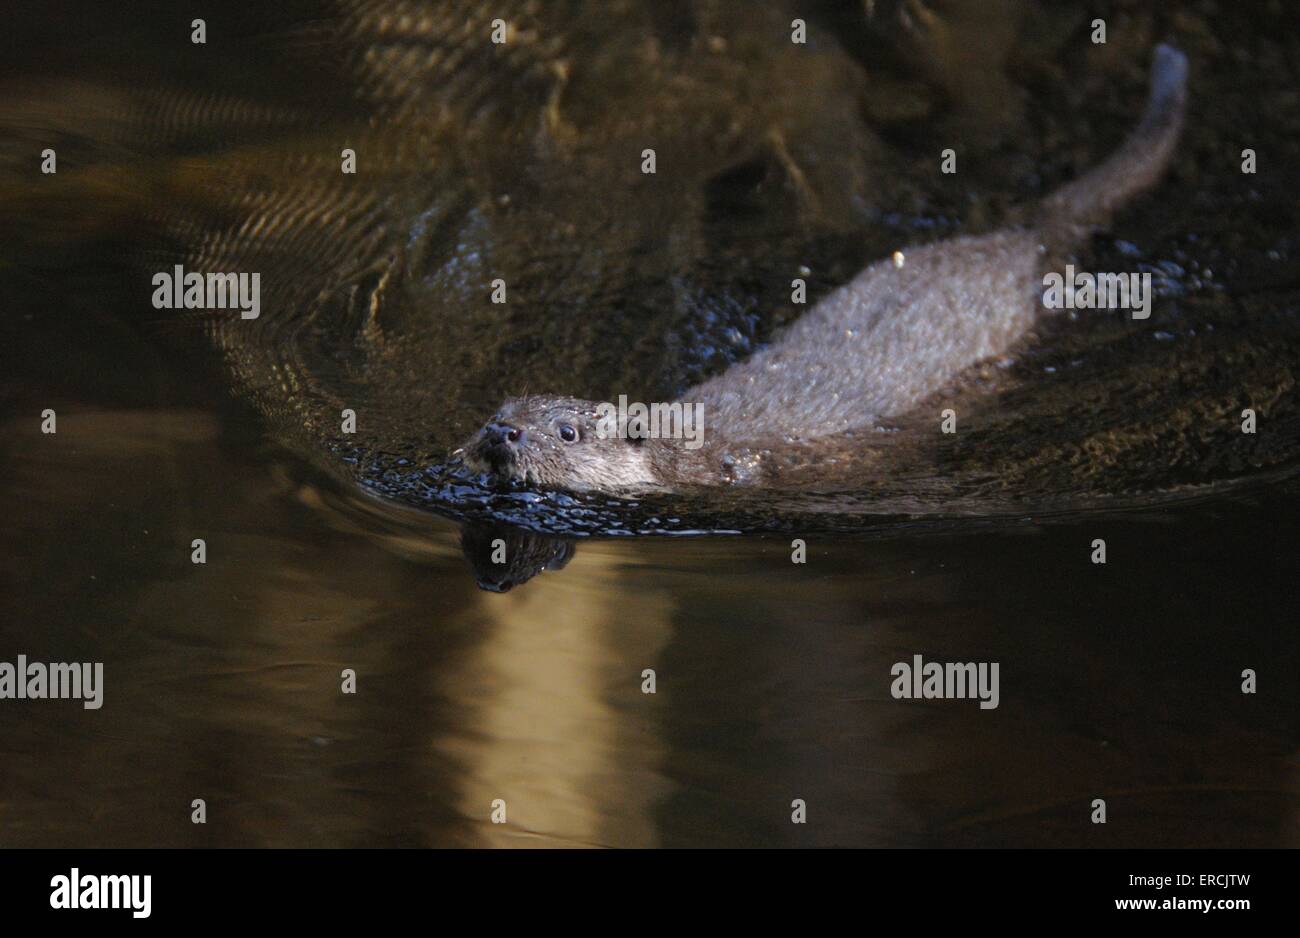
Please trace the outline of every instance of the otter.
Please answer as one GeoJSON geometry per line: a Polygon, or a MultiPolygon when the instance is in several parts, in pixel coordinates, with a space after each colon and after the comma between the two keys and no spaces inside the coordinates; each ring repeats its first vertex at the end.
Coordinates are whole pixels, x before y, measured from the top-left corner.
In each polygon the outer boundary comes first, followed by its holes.
{"type": "Polygon", "coordinates": [[[542,487],[579,491],[642,491],[722,484],[779,484],[789,468],[872,448],[867,434],[891,419],[906,416],[978,364],[1002,356],[1029,331],[1043,312],[1043,274],[1070,256],[1127,201],[1159,180],[1172,157],[1184,120],[1187,57],[1169,45],[1159,45],[1154,51],[1148,104],[1138,127],[1111,158],[1041,201],[1020,225],[980,236],[966,236],[900,252],[863,270],[854,280],[828,294],[767,347],[680,395],[679,402],[702,405],[706,423],[704,445],[689,449],[681,439],[654,437],[626,420],[611,432],[605,404],[565,397],[534,395],[507,400],[487,424],[453,455],[474,471],[542,487]]]}

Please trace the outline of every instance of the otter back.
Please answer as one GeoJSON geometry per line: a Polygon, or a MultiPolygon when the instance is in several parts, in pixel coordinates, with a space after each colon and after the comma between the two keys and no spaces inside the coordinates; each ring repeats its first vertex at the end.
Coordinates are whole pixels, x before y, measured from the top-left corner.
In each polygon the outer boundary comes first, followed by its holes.
{"type": "Polygon", "coordinates": [[[909,411],[974,364],[1003,354],[1032,327],[1041,304],[1043,271],[1078,246],[1092,227],[1106,223],[1117,208],[1159,179],[1172,156],[1183,120],[1187,63],[1181,52],[1163,45],[1155,50],[1148,108],[1136,131],[1108,161],[1041,202],[1033,227],[959,238],[904,252],[901,267],[889,261],[872,264],[848,284],[829,294],[767,348],[681,396],[684,401],[704,403],[709,431],[734,441],[815,438],[856,428],[909,411]]]}

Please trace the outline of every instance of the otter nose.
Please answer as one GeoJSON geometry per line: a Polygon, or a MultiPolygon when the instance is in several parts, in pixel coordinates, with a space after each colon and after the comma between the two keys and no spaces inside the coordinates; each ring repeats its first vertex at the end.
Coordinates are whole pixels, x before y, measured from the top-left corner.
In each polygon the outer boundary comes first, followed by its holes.
{"type": "Polygon", "coordinates": [[[501,445],[517,443],[522,439],[523,431],[516,427],[500,421],[487,424],[484,431],[487,442],[493,445],[501,445]]]}

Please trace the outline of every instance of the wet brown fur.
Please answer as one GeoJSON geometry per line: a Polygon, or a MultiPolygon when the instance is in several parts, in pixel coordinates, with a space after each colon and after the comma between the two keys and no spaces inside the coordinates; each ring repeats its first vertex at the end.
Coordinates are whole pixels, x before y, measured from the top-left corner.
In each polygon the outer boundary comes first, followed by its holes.
{"type": "Polygon", "coordinates": [[[902,252],[902,264],[890,259],[874,264],[827,296],[763,350],[681,395],[683,403],[704,405],[704,446],[691,450],[679,439],[639,440],[597,433],[596,403],[563,397],[532,396],[507,400],[493,420],[519,430],[517,442],[493,445],[483,430],[462,449],[471,468],[543,487],[614,491],[736,483],[779,484],[792,468],[815,462],[859,461],[870,456],[872,431],[888,418],[906,415],[978,364],[1007,353],[1032,327],[1042,313],[1042,278],[1129,200],[1158,181],[1171,159],[1181,130],[1186,96],[1186,58],[1169,46],[1155,50],[1150,96],[1144,118],[1132,135],[1109,160],[1039,203],[1029,225],[972,237],[962,237],[902,252]],[[578,431],[573,443],[560,439],[565,425],[578,431]]]}

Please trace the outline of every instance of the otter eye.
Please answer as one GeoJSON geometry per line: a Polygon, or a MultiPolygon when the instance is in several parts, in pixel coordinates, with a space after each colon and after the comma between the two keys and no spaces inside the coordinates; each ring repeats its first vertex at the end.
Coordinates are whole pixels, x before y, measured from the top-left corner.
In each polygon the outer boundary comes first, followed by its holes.
{"type": "Polygon", "coordinates": [[[572,425],[564,424],[559,427],[559,435],[562,440],[569,443],[575,442],[578,438],[578,432],[572,425]]]}

